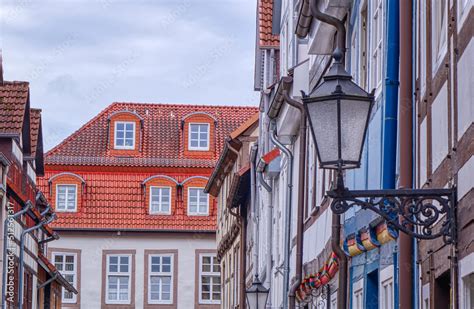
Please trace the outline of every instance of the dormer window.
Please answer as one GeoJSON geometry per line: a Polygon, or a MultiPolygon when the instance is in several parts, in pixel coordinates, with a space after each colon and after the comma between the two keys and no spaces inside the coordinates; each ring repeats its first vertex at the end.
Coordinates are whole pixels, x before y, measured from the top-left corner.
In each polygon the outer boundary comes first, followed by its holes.
{"type": "Polygon", "coordinates": [[[150,189],[150,200],[149,198],[150,203],[149,208],[150,206],[150,214],[164,214],[169,215],[171,212],[171,187],[161,187],[151,186],[150,189]]]}
{"type": "Polygon", "coordinates": [[[189,123],[189,144],[188,146],[189,150],[205,151],[209,151],[209,137],[210,129],[209,124],[205,123],[189,123]]]}
{"type": "Polygon", "coordinates": [[[135,149],[135,137],[136,123],[132,122],[116,121],[115,126],[114,149],[135,149]]]}
{"type": "Polygon", "coordinates": [[[61,212],[75,212],[77,209],[77,185],[73,184],[63,184],[57,185],[56,192],[57,192],[56,197],[56,211],[61,212]]]}
{"type": "Polygon", "coordinates": [[[188,190],[188,215],[209,215],[209,198],[208,194],[204,193],[204,188],[200,188],[190,187],[188,190]]]}

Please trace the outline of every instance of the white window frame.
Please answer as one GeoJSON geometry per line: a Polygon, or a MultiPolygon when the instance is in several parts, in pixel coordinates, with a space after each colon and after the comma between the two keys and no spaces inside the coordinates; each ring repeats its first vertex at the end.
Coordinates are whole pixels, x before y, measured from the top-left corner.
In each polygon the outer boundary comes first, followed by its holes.
{"type": "Polygon", "coordinates": [[[354,283],[353,284],[352,303],[352,308],[355,309],[363,309],[365,305],[364,298],[364,279],[361,279],[354,283]],[[360,301],[361,307],[358,307],[358,303],[355,302],[358,300],[360,299],[360,301]]]}
{"type": "Polygon", "coordinates": [[[56,185],[56,204],[55,211],[58,212],[77,212],[77,204],[78,188],[77,184],[70,184],[62,183],[56,185]],[[59,187],[62,186],[75,187],[75,192],[74,209],[67,209],[67,204],[68,190],[66,190],[65,202],[64,209],[60,209],[59,206],[59,187]]]}
{"type": "Polygon", "coordinates": [[[135,149],[135,145],[136,143],[135,139],[136,135],[136,123],[132,121],[115,121],[114,124],[114,149],[127,149],[125,150],[135,149]],[[118,124],[123,124],[124,126],[124,145],[120,145],[117,145],[117,128],[118,124]],[[133,142],[131,146],[129,146],[125,145],[126,143],[126,131],[127,133],[126,126],[128,124],[132,124],[133,129],[132,140],[133,142]]]}
{"type": "MultiPolygon", "coordinates": [[[[211,281],[210,288],[211,286],[210,295],[211,300],[203,300],[202,297],[202,280],[203,276],[216,277],[217,277],[221,278],[221,284],[222,284],[221,272],[214,272],[213,269],[214,265],[215,265],[213,261],[216,256],[216,254],[208,253],[203,253],[199,255],[199,304],[220,304],[221,300],[214,300],[212,299],[213,291],[212,287],[213,285],[211,281]],[[209,272],[204,272],[202,268],[203,264],[202,262],[204,257],[210,257],[211,259],[211,268],[210,266],[211,271],[209,272]]],[[[220,291],[221,299],[222,299],[222,287],[220,291]]]]}
{"type": "MultiPolygon", "coordinates": [[[[57,251],[59,252],[53,252],[52,255],[53,264],[56,265],[56,256],[62,256],[63,258],[63,270],[59,271],[63,276],[68,275],[73,275],[73,281],[72,285],[77,289],[77,266],[78,268],[77,261],[77,255],[76,253],[66,252],[61,252],[57,251]],[[73,256],[74,258],[74,270],[72,271],[67,271],[65,270],[66,262],[66,256],[73,256]]],[[[63,296],[65,296],[65,289],[63,286],[61,294],[62,302],[62,303],[73,304],[77,303],[77,295],[73,293],[72,294],[72,299],[67,299],[63,296]]]]}
{"type": "Polygon", "coordinates": [[[474,304],[474,303],[471,303],[471,286],[474,285],[474,273],[471,272],[461,278],[462,282],[462,287],[463,309],[468,308],[468,309],[473,308],[474,304]]]}
{"type": "Polygon", "coordinates": [[[421,308],[424,309],[430,309],[430,287],[429,283],[422,286],[422,301],[421,308]]]}
{"type": "MultiPolygon", "coordinates": [[[[148,284],[148,291],[147,296],[149,304],[173,304],[174,298],[173,300],[174,288],[174,254],[170,253],[169,254],[163,253],[158,254],[150,254],[148,258],[148,272],[147,276],[148,284]],[[170,293],[170,300],[155,300],[151,299],[151,276],[167,276],[171,277],[170,284],[171,282],[170,293]],[[152,257],[160,257],[161,259],[160,265],[162,265],[162,261],[163,257],[170,257],[170,272],[162,272],[164,271],[156,272],[152,272],[152,257]]],[[[160,299],[162,296],[160,292],[160,299]]]]}
{"type": "Polygon", "coordinates": [[[196,212],[191,212],[190,209],[190,204],[191,190],[193,190],[195,189],[203,191],[205,189],[201,187],[189,187],[188,190],[188,196],[187,200],[188,206],[187,208],[188,216],[208,216],[209,214],[209,194],[203,193],[206,195],[207,201],[207,210],[205,213],[199,211],[199,203],[200,197],[198,193],[197,209],[196,212]]]}
{"type": "MultiPolygon", "coordinates": [[[[106,287],[105,304],[131,304],[131,287],[133,283],[132,280],[132,254],[123,254],[117,253],[119,254],[106,254],[106,287]],[[128,276],[129,280],[128,289],[128,300],[109,300],[109,276],[115,276],[119,277],[124,276],[128,276]],[[120,272],[120,261],[121,257],[128,257],[129,264],[128,265],[128,272],[120,272]],[[109,263],[110,265],[110,257],[118,257],[118,267],[117,272],[110,272],[109,263]]],[[[119,298],[120,292],[120,287],[118,282],[118,287],[117,294],[119,298]]]]}
{"type": "MultiPolygon", "coordinates": [[[[23,164],[23,154],[21,146],[17,143],[15,139],[12,139],[12,152],[14,156],[18,161],[21,164],[23,164]]],[[[21,140],[21,135],[20,137],[20,142],[21,140]]]]}
{"type": "Polygon", "coordinates": [[[152,214],[170,215],[171,213],[171,203],[172,193],[172,189],[171,187],[163,186],[150,186],[149,199],[149,213],[152,214]],[[160,200],[158,204],[158,211],[153,211],[152,206],[152,193],[153,189],[160,189],[160,190],[164,189],[168,189],[169,191],[169,204],[168,211],[163,211],[162,208],[163,204],[161,199],[162,195],[161,190],[160,193],[160,200]]]}
{"type": "Polygon", "coordinates": [[[210,147],[210,124],[208,123],[199,123],[193,122],[188,124],[188,148],[189,150],[198,151],[209,151],[210,147]],[[205,126],[207,127],[207,146],[205,147],[201,147],[200,144],[201,140],[200,136],[201,132],[199,128],[198,132],[198,146],[191,146],[191,135],[192,131],[191,129],[192,125],[205,126]]]}
{"type": "Polygon", "coordinates": [[[432,14],[431,18],[432,32],[432,57],[431,61],[432,65],[432,73],[436,72],[440,66],[443,59],[447,52],[448,30],[448,21],[449,17],[448,2],[447,0],[444,2],[445,7],[441,9],[442,0],[436,0],[431,3],[431,10],[432,14]]]}
{"type": "Polygon", "coordinates": [[[384,61],[383,49],[384,47],[383,45],[385,33],[384,20],[384,0],[377,0],[372,3],[371,24],[370,32],[371,34],[371,59],[372,57],[370,72],[371,70],[371,82],[372,88],[376,88],[376,98],[382,89],[384,61]]]}
{"type": "MultiPolygon", "coordinates": [[[[470,300],[468,293],[468,284],[466,279],[470,276],[474,275],[474,253],[471,253],[459,261],[459,285],[462,295],[460,298],[460,304],[459,308],[465,309],[466,308],[472,308],[473,305],[470,300]]],[[[469,284],[474,284],[474,282],[470,282],[469,284]]]]}
{"type": "Polygon", "coordinates": [[[394,309],[395,304],[394,303],[394,269],[393,265],[390,265],[380,271],[379,288],[379,299],[380,309],[394,309]],[[384,294],[386,286],[391,286],[390,297],[390,303],[387,308],[385,306],[386,294],[384,294]]]}

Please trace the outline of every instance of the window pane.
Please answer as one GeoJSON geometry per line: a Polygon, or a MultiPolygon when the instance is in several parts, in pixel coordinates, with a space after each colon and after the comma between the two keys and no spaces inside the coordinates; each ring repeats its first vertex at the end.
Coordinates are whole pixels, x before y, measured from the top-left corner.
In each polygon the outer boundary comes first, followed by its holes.
{"type": "Polygon", "coordinates": [[[163,260],[163,264],[168,265],[168,267],[171,263],[171,257],[167,256],[166,256],[162,258],[163,260]]]}
{"type": "Polygon", "coordinates": [[[162,291],[166,292],[170,292],[171,290],[171,277],[162,277],[162,291]]]}
{"type": "Polygon", "coordinates": [[[124,124],[122,123],[118,123],[116,124],[117,130],[124,130],[124,124]]]}
{"type": "Polygon", "coordinates": [[[128,131],[132,131],[133,129],[133,123],[127,123],[126,126],[126,130],[128,131]]]}
{"type": "Polygon", "coordinates": [[[158,263],[157,265],[153,264],[152,263],[151,270],[153,272],[160,272],[160,266],[158,263]]]}
{"type": "Polygon", "coordinates": [[[123,139],[124,137],[124,131],[117,131],[116,136],[118,140],[123,139]]]}
{"type": "Polygon", "coordinates": [[[120,257],[120,262],[121,264],[125,264],[128,265],[129,257],[127,256],[124,256],[120,257]]]}
{"type": "Polygon", "coordinates": [[[109,267],[109,272],[118,272],[118,265],[114,264],[110,264],[109,267]]]}

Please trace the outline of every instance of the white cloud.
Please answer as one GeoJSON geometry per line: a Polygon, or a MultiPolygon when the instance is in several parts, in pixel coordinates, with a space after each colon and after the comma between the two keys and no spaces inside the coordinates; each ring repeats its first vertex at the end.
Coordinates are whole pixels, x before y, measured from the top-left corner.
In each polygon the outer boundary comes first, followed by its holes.
{"type": "Polygon", "coordinates": [[[53,0],[37,2],[30,0],[2,0],[0,40],[3,51],[5,80],[31,80],[31,106],[42,107],[44,116],[45,146],[49,149],[75,130],[86,121],[114,101],[118,101],[257,105],[257,99],[253,93],[253,54],[255,38],[255,13],[256,5],[254,0],[164,0],[143,1],[125,0],[53,0]]]}

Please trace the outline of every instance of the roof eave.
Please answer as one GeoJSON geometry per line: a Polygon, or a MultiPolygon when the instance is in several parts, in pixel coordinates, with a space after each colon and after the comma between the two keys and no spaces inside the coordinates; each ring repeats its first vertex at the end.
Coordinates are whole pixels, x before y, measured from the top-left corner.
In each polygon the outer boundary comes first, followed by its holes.
{"type": "Polygon", "coordinates": [[[269,117],[273,119],[277,117],[283,104],[284,100],[284,95],[285,91],[289,91],[293,82],[293,78],[290,76],[285,76],[280,79],[278,86],[272,99],[270,103],[268,114],[269,117]]]}

